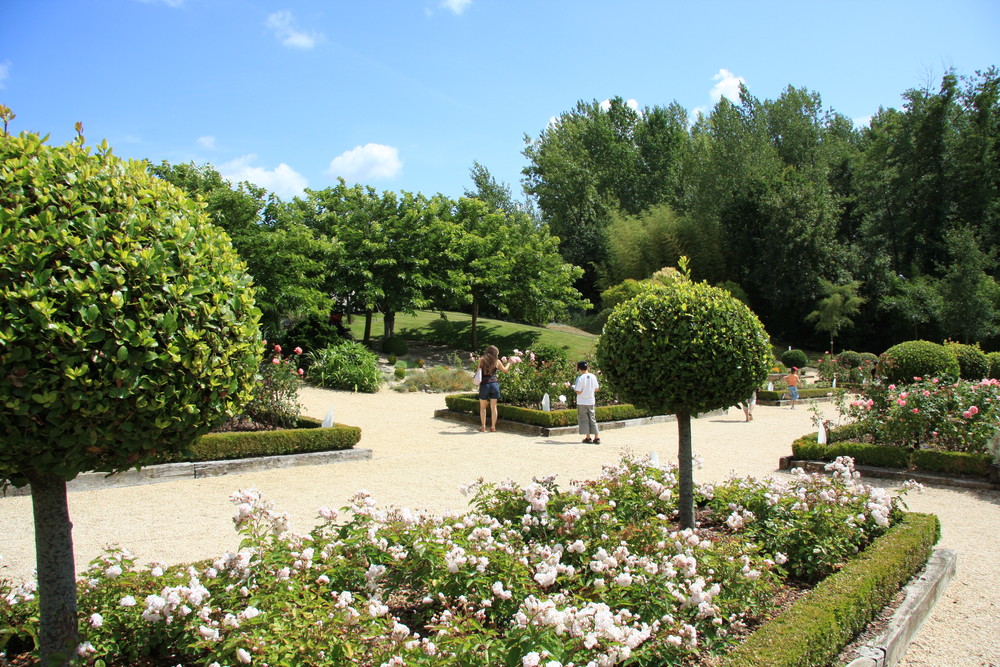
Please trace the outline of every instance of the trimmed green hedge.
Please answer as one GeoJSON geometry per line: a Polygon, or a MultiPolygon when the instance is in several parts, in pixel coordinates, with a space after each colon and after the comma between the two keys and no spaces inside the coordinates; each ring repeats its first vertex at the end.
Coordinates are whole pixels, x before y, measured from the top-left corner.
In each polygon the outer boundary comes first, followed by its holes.
{"type": "Polygon", "coordinates": [[[360,427],[337,424],[328,428],[320,428],[321,421],[300,416],[297,428],[265,431],[210,433],[200,437],[192,445],[187,453],[177,453],[160,457],[156,463],[171,463],[239,459],[256,457],[351,449],[358,443],[361,437],[360,427]]]}
{"type": "Polygon", "coordinates": [[[989,454],[927,450],[917,450],[889,445],[877,445],[850,441],[849,437],[857,437],[859,430],[857,423],[830,430],[828,438],[829,444],[818,444],[816,433],[803,436],[792,443],[793,458],[804,460],[834,461],[838,456],[851,456],[857,465],[863,465],[953,474],[962,474],[989,477],[992,458],[989,454]]]}
{"type": "Polygon", "coordinates": [[[786,611],[762,626],[722,661],[723,667],[749,667],[763,665],[774,667],[824,667],[885,607],[908,580],[925,565],[941,533],[937,516],[925,514],[907,514],[901,523],[892,528],[838,572],[828,577],[786,611]]]}
{"type": "MultiPolygon", "coordinates": [[[[576,409],[547,411],[502,404],[498,406],[498,416],[503,419],[541,427],[550,427],[572,426],[578,423],[576,409]]],[[[647,417],[652,415],[651,411],[642,410],[630,404],[598,406],[595,411],[598,422],[606,422],[647,417]]],[[[477,415],[480,409],[477,394],[456,394],[445,396],[445,402],[449,410],[477,415]]]]}
{"type": "MultiPolygon", "coordinates": [[[[799,388],[799,400],[815,398],[825,397],[832,393],[842,394],[846,391],[843,387],[831,388],[832,387],[818,388],[799,388]]],[[[784,397],[788,395],[786,390],[776,390],[772,391],[762,390],[757,391],[757,401],[768,401],[791,400],[784,397]]]]}

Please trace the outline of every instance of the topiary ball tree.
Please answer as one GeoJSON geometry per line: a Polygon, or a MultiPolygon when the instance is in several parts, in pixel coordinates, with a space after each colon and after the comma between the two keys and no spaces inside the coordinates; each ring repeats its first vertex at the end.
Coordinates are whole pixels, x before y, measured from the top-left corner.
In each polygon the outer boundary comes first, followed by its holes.
{"type": "Polygon", "coordinates": [[[891,347],[880,355],[875,373],[886,382],[898,384],[912,384],[915,377],[929,378],[936,377],[945,377],[958,380],[960,373],[959,363],[954,353],[943,345],[925,340],[913,340],[903,342],[891,347]]]}
{"type": "Polygon", "coordinates": [[[34,134],[2,135],[0,145],[0,329],[0,486],[30,484],[34,514],[40,611],[40,651],[44,664],[66,664],[75,654],[77,639],[75,568],[65,482],[84,470],[114,472],[140,466],[159,452],[181,451],[221,419],[232,416],[249,399],[261,349],[258,316],[248,275],[225,234],[211,225],[203,208],[169,184],[147,174],[145,163],[116,158],[105,142],[92,154],[81,139],[55,148],[34,134]]]}
{"type": "Polygon", "coordinates": [[[693,463],[690,419],[692,415],[737,404],[747,399],[766,378],[772,358],[768,334],[759,320],[748,307],[724,290],[705,284],[681,280],[665,286],[662,290],[640,295],[616,306],[609,317],[597,346],[597,361],[608,384],[625,399],[641,407],[676,415],[679,435],[679,521],[682,528],[694,528],[693,463]]]}

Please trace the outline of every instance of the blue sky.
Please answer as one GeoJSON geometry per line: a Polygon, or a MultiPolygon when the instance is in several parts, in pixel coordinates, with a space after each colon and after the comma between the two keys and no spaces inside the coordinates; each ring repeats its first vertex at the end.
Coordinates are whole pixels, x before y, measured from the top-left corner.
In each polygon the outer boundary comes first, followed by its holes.
{"type": "Polygon", "coordinates": [[[788,84],[820,93],[825,105],[862,123],[881,107],[899,107],[904,90],[937,85],[947,68],[967,75],[1000,63],[1000,2],[996,0],[743,1],[445,0],[0,0],[0,101],[18,114],[10,130],[49,133],[56,144],[72,139],[74,122],[81,121],[89,144],[106,138],[119,156],[212,164],[230,179],[253,181],[284,197],[334,184],[337,176],[384,190],[460,195],[471,185],[469,170],[477,160],[519,194],[525,134],[536,138],[551,118],[584,102],[620,96],[640,107],[678,103],[692,111],[711,108],[720,95],[734,95],[741,80],[757,98],[774,99],[788,84]]]}

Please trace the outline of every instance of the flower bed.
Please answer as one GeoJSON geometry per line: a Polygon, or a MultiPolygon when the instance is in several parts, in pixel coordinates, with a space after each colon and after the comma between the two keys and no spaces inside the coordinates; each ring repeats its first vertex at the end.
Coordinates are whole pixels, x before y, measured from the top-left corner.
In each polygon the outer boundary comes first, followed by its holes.
{"type": "MultiPolygon", "coordinates": [[[[774,597],[786,586],[819,581],[835,570],[841,573],[805,598],[814,605],[790,631],[779,624],[766,639],[731,654],[732,664],[793,664],[788,661],[755,660],[739,656],[780,655],[773,636],[790,645],[783,650],[807,657],[794,664],[824,664],[835,654],[850,628],[861,628],[923,561],[936,538],[936,519],[904,521],[897,498],[857,482],[847,461],[836,462],[833,477],[799,474],[784,482],[744,479],[697,487],[701,529],[678,531],[674,522],[678,484],[676,469],[653,467],[645,460],[624,460],[597,479],[563,491],[548,477],[522,488],[514,483],[473,485],[472,511],[462,516],[438,517],[405,509],[380,510],[363,491],[342,512],[320,509],[322,524],[306,536],[288,532],[287,520],[254,490],[234,493],[241,551],[187,566],[137,565],[129,554],[114,549],[95,561],[80,582],[81,662],[114,666],[139,663],[184,664],[441,665],[651,665],[717,661],[743,641],[752,626],[771,614],[774,597]],[[844,566],[860,550],[863,559],[844,566]]],[[[30,648],[37,629],[37,599],[31,586],[12,586],[0,580],[0,635],[10,637],[9,656],[30,648]]]]}
{"type": "MultiPolygon", "coordinates": [[[[845,389],[841,387],[834,388],[828,387],[815,388],[815,387],[799,388],[799,401],[814,399],[827,399],[845,394],[845,389]]],[[[779,404],[783,401],[790,401],[786,390],[776,390],[772,391],[764,390],[758,390],[757,395],[757,402],[763,404],[779,404]]]]}

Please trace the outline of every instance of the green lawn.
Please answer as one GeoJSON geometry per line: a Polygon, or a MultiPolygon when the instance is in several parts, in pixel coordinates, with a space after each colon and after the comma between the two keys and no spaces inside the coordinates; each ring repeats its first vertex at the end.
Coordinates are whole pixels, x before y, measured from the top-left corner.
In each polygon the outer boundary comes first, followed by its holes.
{"type": "MultiPolygon", "coordinates": [[[[525,350],[541,343],[560,347],[566,350],[570,360],[577,360],[593,356],[598,336],[591,334],[569,332],[490,319],[478,318],[477,334],[480,349],[490,344],[497,345],[503,355],[508,355],[515,349],[525,350]]],[[[418,311],[414,315],[396,314],[396,334],[404,339],[445,345],[461,350],[471,350],[471,315],[448,311],[418,311]]],[[[356,315],[350,327],[355,339],[362,340],[364,332],[364,317],[356,315]]],[[[373,318],[372,338],[381,337],[383,329],[382,318],[377,316],[373,318]]]]}

